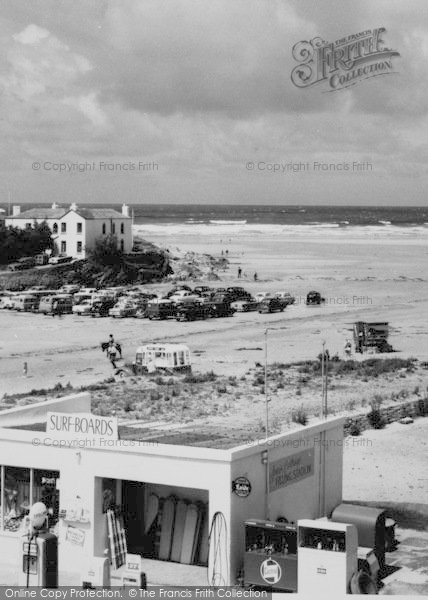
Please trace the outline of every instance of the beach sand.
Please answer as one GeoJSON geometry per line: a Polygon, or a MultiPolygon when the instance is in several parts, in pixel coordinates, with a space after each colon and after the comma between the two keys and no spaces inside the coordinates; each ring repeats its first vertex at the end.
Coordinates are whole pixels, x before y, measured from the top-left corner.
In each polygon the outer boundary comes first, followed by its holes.
{"type": "MultiPolygon", "coordinates": [[[[99,344],[111,333],[123,344],[125,360],[132,362],[137,345],[151,341],[178,341],[187,343],[194,353],[194,369],[203,371],[212,370],[219,374],[242,375],[257,362],[263,362],[265,332],[268,328],[268,362],[288,362],[315,358],[321,350],[323,340],[331,355],[343,352],[345,340],[352,337],[352,322],[359,320],[388,320],[392,328],[390,340],[396,351],[395,356],[412,356],[428,361],[428,281],[425,277],[428,251],[428,239],[414,239],[402,236],[390,239],[381,236],[370,238],[328,234],[317,235],[296,235],[292,240],[275,237],[238,235],[184,236],[152,236],[149,240],[174,252],[187,250],[219,256],[227,250],[230,267],[213,286],[241,285],[250,291],[290,291],[296,298],[296,304],[287,308],[284,313],[261,315],[257,313],[236,314],[231,318],[181,323],[173,321],[155,322],[131,319],[94,319],[67,315],[62,318],[4,311],[0,311],[0,394],[22,392],[41,387],[48,388],[59,382],[78,386],[101,380],[112,374],[111,366],[99,349],[99,344]],[[319,290],[326,299],[325,305],[308,307],[303,303],[306,293],[312,289],[319,290]],[[241,280],[236,277],[239,265],[245,274],[241,280]],[[28,363],[28,377],[22,375],[24,362],[28,363]],[[256,283],[252,277],[256,271],[259,279],[256,283]]],[[[149,290],[164,291],[172,287],[171,283],[147,285],[149,290]]]]}

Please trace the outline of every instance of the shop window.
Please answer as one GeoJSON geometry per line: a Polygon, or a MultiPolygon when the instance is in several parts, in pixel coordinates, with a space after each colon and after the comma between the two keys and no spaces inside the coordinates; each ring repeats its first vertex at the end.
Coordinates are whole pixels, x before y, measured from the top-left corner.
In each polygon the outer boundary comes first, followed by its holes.
{"type": "Polygon", "coordinates": [[[77,233],[80,234],[82,233],[82,224],[83,223],[79,222],[77,224],[77,233]]]}
{"type": "Polygon", "coordinates": [[[0,467],[2,487],[0,489],[0,531],[16,532],[20,529],[24,519],[28,515],[30,507],[39,500],[45,504],[48,510],[48,527],[53,528],[58,521],[59,503],[59,472],[8,466],[0,467]]]}
{"type": "Polygon", "coordinates": [[[64,254],[66,253],[66,241],[61,241],[61,253],[64,254]]]}
{"type": "Polygon", "coordinates": [[[121,223],[120,226],[120,232],[123,236],[124,232],[124,223],[121,223]]]}
{"type": "Polygon", "coordinates": [[[102,225],[102,234],[105,235],[106,233],[106,225],[104,222],[102,225]]]}
{"type": "Polygon", "coordinates": [[[56,234],[58,233],[58,223],[54,223],[53,226],[53,233],[56,234]]]}
{"type": "Polygon", "coordinates": [[[66,223],[62,222],[64,223],[61,223],[61,233],[66,233],[66,223]]]}
{"type": "Polygon", "coordinates": [[[77,253],[81,253],[82,251],[82,243],[83,242],[79,241],[77,243],[77,253]]]}

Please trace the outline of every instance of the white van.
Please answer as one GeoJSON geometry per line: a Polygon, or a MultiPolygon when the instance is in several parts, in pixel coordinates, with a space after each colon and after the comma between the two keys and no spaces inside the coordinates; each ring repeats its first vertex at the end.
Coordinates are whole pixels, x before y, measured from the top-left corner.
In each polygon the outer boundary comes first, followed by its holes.
{"type": "Polygon", "coordinates": [[[14,309],[20,312],[27,312],[32,311],[36,308],[38,301],[37,297],[33,295],[25,294],[21,294],[14,299],[14,309]]]}
{"type": "Polygon", "coordinates": [[[50,296],[45,296],[41,298],[40,303],[38,308],[38,312],[46,315],[49,314],[71,314],[72,312],[73,300],[71,295],[61,294],[50,296]]]}

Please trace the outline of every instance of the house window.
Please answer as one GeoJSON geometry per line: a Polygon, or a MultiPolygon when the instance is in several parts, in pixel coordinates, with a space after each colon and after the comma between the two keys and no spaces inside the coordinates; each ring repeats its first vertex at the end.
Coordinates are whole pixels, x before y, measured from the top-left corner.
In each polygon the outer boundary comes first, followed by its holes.
{"type": "Polygon", "coordinates": [[[77,224],[77,232],[78,234],[82,233],[82,224],[83,223],[79,222],[77,224]]]}
{"type": "Polygon", "coordinates": [[[64,254],[66,253],[66,241],[61,241],[61,253],[64,254]]]}
{"type": "Polygon", "coordinates": [[[31,506],[36,502],[43,502],[48,510],[48,527],[52,528],[58,521],[59,506],[59,479],[60,475],[58,471],[50,471],[36,469],[7,466],[0,466],[0,473],[3,486],[0,490],[0,530],[12,532],[18,531],[24,518],[28,513],[31,506]]]}
{"type": "Polygon", "coordinates": [[[112,223],[111,226],[111,230],[112,234],[115,234],[115,223],[112,223]]]}
{"type": "Polygon", "coordinates": [[[120,241],[120,249],[123,253],[124,249],[124,241],[122,238],[120,241]]]}
{"type": "Polygon", "coordinates": [[[58,225],[59,224],[55,223],[53,225],[53,233],[56,234],[58,233],[58,225]]]}
{"type": "Polygon", "coordinates": [[[66,233],[66,223],[62,222],[64,223],[61,223],[61,233],[66,233]]]}
{"type": "Polygon", "coordinates": [[[124,223],[121,223],[120,228],[120,233],[123,234],[124,234],[124,223]]]}
{"type": "Polygon", "coordinates": [[[106,234],[106,225],[104,222],[102,226],[102,231],[103,235],[106,234]]]}
{"type": "Polygon", "coordinates": [[[83,242],[79,241],[77,243],[77,253],[81,253],[82,251],[82,243],[83,242]]]}

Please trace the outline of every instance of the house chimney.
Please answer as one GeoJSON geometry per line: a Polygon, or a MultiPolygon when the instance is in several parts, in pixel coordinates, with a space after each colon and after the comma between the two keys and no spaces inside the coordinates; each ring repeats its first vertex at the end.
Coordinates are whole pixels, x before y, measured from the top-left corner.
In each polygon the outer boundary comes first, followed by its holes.
{"type": "Polygon", "coordinates": [[[52,209],[56,209],[58,208],[58,204],[55,202],[53,202],[51,207],[52,209]]]}
{"type": "Polygon", "coordinates": [[[77,204],[73,202],[70,206],[70,210],[76,211],[77,209],[77,204]]]}
{"type": "Polygon", "coordinates": [[[18,205],[13,205],[12,210],[12,216],[17,216],[19,215],[21,211],[21,207],[18,205]]]}
{"type": "Polygon", "coordinates": [[[129,210],[129,206],[125,204],[123,204],[122,207],[122,215],[126,217],[129,217],[130,215],[129,210]]]}

